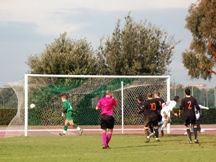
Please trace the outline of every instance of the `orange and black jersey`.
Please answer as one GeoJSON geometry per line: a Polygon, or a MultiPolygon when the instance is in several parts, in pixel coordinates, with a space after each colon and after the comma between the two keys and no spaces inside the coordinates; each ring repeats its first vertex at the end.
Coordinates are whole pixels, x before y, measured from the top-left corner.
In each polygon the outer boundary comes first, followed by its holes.
{"type": "Polygon", "coordinates": [[[145,101],[143,107],[143,109],[138,113],[144,113],[144,115],[155,116],[159,115],[158,114],[158,112],[160,108],[159,102],[157,100],[153,99],[149,99],[145,101]]]}
{"type": "Polygon", "coordinates": [[[200,108],[198,104],[196,99],[194,97],[190,96],[191,97],[186,97],[183,99],[182,99],[180,107],[180,111],[181,109],[185,115],[189,116],[193,116],[195,115],[195,111],[200,111],[200,108]]]}
{"type": "Polygon", "coordinates": [[[155,98],[155,101],[156,99],[159,103],[159,107],[160,105],[159,110],[160,112],[162,108],[162,104],[166,102],[161,98],[155,98]]]}

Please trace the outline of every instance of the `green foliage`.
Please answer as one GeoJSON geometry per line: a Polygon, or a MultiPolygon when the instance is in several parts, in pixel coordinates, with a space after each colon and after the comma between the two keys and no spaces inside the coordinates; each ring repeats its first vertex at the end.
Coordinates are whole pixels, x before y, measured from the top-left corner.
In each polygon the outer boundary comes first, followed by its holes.
{"type": "Polygon", "coordinates": [[[188,74],[193,78],[198,78],[200,77],[206,79],[210,79],[211,77],[211,73],[208,71],[214,67],[214,62],[209,58],[201,54],[196,54],[196,52],[191,50],[188,50],[183,53],[183,62],[184,66],[188,69],[188,74]]]}
{"type": "Polygon", "coordinates": [[[9,125],[10,121],[13,119],[17,112],[17,109],[3,108],[5,109],[0,109],[0,125],[5,125],[5,126],[9,125]]]}
{"type": "Polygon", "coordinates": [[[107,67],[106,73],[110,74],[119,75],[128,75],[151,74],[157,74],[161,75],[167,72],[167,67],[170,63],[174,47],[174,42],[172,38],[168,37],[167,33],[162,31],[158,28],[146,22],[135,22],[129,14],[125,19],[125,25],[121,28],[120,24],[120,20],[118,21],[114,31],[110,37],[106,41],[102,42],[98,50],[97,54],[99,61],[102,65],[99,65],[103,68],[107,67]]]}
{"type": "Polygon", "coordinates": [[[44,74],[73,74],[77,75],[82,74],[82,75],[87,74],[96,74],[97,72],[97,63],[90,45],[87,41],[83,39],[79,40],[72,40],[66,37],[66,33],[65,33],[59,36],[59,38],[55,39],[53,43],[49,44],[44,51],[40,56],[31,56],[28,61],[28,66],[29,64],[31,71],[29,72],[33,73],[44,74]]]}
{"type": "Polygon", "coordinates": [[[188,74],[193,78],[200,78],[209,79],[211,78],[211,74],[209,71],[213,69],[215,64],[215,61],[212,52],[208,47],[210,41],[211,42],[216,43],[216,14],[215,10],[216,6],[215,0],[200,0],[196,4],[192,4],[190,9],[189,10],[189,14],[186,19],[186,26],[190,31],[192,33],[193,39],[191,43],[190,48],[183,53],[183,62],[184,66],[188,69],[188,74]]]}

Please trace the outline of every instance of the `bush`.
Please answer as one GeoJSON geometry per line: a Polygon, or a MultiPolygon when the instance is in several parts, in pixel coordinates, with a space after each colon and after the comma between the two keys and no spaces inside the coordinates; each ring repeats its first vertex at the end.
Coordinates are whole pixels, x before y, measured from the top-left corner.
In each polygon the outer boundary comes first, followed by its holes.
{"type": "MultiPolygon", "coordinates": [[[[202,113],[200,120],[201,120],[201,124],[216,124],[216,117],[215,119],[216,113],[216,109],[214,108],[207,110],[202,110],[201,115],[202,113]]],[[[184,123],[184,119],[183,121],[182,117],[180,118],[173,116],[172,117],[172,124],[182,124],[184,123]]],[[[176,108],[174,111],[178,111],[176,108]]]]}
{"type": "Polygon", "coordinates": [[[0,109],[0,125],[9,125],[10,121],[13,119],[17,112],[17,109],[11,109],[7,108],[9,109],[0,109]]]}

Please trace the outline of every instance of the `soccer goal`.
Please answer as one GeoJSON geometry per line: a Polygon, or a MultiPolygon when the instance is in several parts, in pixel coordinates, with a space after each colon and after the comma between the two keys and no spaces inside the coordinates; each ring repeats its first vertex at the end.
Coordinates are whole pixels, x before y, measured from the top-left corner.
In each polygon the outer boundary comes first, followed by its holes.
{"type": "MultiPolygon", "coordinates": [[[[48,132],[52,134],[56,134],[62,130],[64,120],[61,115],[62,108],[59,94],[64,93],[68,93],[70,102],[71,102],[74,109],[74,121],[82,127],[87,132],[100,131],[99,122],[99,112],[95,109],[97,102],[105,93],[106,89],[111,89],[118,102],[118,106],[115,110],[115,127],[114,131],[118,131],[120,133],[124,133],[128,131],[133,132],[139,132],[143,130],[143,120],[141,115],[138,115],[137,101],[137,97],[141,95],[146,98],[147,93],[152,92],[159,91],[164,100],[170,100],[170,76],[108,76],[86,75],[56,75],[34,74],[26,74],[24,87],[25,91],[25,117],[24,128],[25,136],[30,135],[40,135],[48,132]]],[[[73,133],[72,129],[70,133],[73,133]]]]}

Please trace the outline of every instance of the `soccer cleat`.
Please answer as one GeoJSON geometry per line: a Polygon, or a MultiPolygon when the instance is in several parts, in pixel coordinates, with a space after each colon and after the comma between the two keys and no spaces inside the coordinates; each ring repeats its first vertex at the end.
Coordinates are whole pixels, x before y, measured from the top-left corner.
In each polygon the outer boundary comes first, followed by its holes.
{"type": "Polygon", "coordinates": [[[150,139],[150,137],[154,137],[155,135],[154,131],[153,134],[152,132],[149,136],[150,139]]]}
{"type": "Polygon", "coordinates": [[[161,130],[161,136],[164,136],[164,132],[165,131],[161,130]]]}
{"type": "Polygon", "coordinates": [[[190,140],[188,140],[188,144],[192,144],[192,141],[190,140]]]}
{"type": "Polygon", "coordinates": [[[156,138],[156,142],[160,142],[159,138],[156,138]]]}
{"type": "Polygon", "coordinates": [[[196,138],[194,141],[194,143],[199,144],[199,142],[196,138]]]}
{"type": "Polygon", "coordinates": [[[101,148],[103,149],[110,149],[109,145],[106,145],[101,148]]]}
{"type": "Polygon", "coordinates": [[[60,136],[65,136],[67,134],[63,133],[59,133],[60,136]]]}
{"type": "Polygon", "coordinates": [[[148,135],[145,142],[145,143],[149,143],[150,141],[150,137],[148,135]]]}

